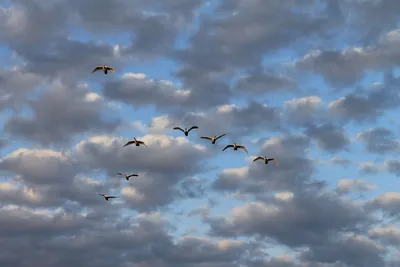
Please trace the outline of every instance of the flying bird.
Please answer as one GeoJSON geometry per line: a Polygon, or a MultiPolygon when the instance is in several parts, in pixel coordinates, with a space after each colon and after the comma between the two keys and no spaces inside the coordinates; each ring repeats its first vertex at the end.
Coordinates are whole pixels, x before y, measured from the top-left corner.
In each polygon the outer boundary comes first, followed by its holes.
{"type": "Polygon", "coordinates": [[[107,202],[110,198],[119,198],[119,196],[109,196],[105,194],[99,193],[97,194],[100,195],[104,197],[107,202]]]}
{"type": "Polygon", "coordinates": [[[218,139],[221,138],[227,134],[222,134],[222,135],[211,137],[202,136],[199,138],[203,139],[210,140],[212,144],[215,144],[218,139]]]}
{"type": "Polygon", "coordinates": [[[124,173],[118,173],[119,175],[124,176],[127,181],[129,181],[129,178],[132,177],[137,177],[138,175],[139,174],[134,174],[128,175],[124,173]]]}
{"type": "Polygon", "coordinates": [[[174,127],[173,130],[179,130],[181,131],[186,135],[184,136],[188,136],[189,132],[194,129],[198,129],[200,127],[196,126],[193,126],[188,129],[187,128],[183,129],[180,127],[174,127]]]}
{"type": "Polygon", "coordinates": [[[125,147],[129,145],[135,144],[137,146],[144,145],[146,147],[148,146],[142,141],[140,141],[135,138],[132,140],[127,142],[123,147],[125,147]]]}
{"type": "Polygon", "coordinates": [[[277,167],[279,165],[275,158],[262,157],[260,156],[256,158],[252,161],[255,162],[258,160],[262,160],[266,163],[264,164],[268,164],[269,161],[273,161],[277,167]]]}
{"type": "Polygon", "coordinates": [[[244,147],[246,146],[238,145],[235,143],[232,145],[228,145],[221,151],[224,151],[228,148],[233,148],[234,151],[237,151],[239,149],[243,149],[248,155],[248,150],[244,147]]]}
{"type": "Polygon", "coordinates": [[[92,73],[96,72],[96,71],[101,70],[105,73],[103,74],[107,74],[109,70],[110,71],[115,72],[114,68],[104,65],[100,65],[102,66],[98,66],[93,69],[92,73]]]}

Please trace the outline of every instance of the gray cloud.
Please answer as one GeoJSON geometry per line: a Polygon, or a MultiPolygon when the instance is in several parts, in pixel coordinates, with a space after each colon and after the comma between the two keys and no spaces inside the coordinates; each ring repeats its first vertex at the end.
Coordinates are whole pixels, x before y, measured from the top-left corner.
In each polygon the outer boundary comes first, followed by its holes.
{"type": "Polygon", "coordinates": [[[258,95],[265,93],[292,91],[299,88],[295,81],[283,75],[279,75],[269,71],[256,70],[248,74],[238,78],[235,85],[235,89],[245,93],[252,93],[258,95]]]}
{"type": "Polygon", "coordinates": [[[399,78],[394,78],[392,74],[386,74],[384,84],[373,85],[368,91],[361,93],[350,93],[330,103],[328,107],[331,116],[343,122],[348,122],[352,121],[359,122],[369,122],[374,121],[383,114],[387,110],[396,108],[400,102],[400,99],[397,90],[399,83],[399,78]]]}
{"type": "MultiPolygon", "coordinates": [[[[371,190],[376,187],[361,180],[341,180],[333,189],[317,171],[317,161],[310,158],[316,150],[323,162],[350,144],[347,136],[355,134],[349,122],[360,122],[363,127],[358,137],[369,150],[381,153],[376,161],[359,164],[363,174],[400,174],[398,159],[382,158],[387,153],[396,152],[397,144],[392,125],[385,130],[376,125],[381,115],[399,106],[398,79],[389,73],[399,60],[398,1],[314,0],[260,1],[146,0],[69,0],[15,0],[0,9],[0,59],[3,69],[0,73],[0,107],[4,124],[0,144],[0,170],[2,179],[0,188],[0,266],[155,267],[397,267],[400,263],[391,254],[398,244],[399,197],[396,192],[388,192],[363,202],[353,201],[351,192],[371,190]],[[240,166],[219,148],[231,141],[242,142],[250,148],[250,157],[240,166]],[[201,127],[187,138],[166,136],[175,125],[187,127],[197,123],[201,127]],[[365,76],[387,72],[383,83],[365,87],[365,76]],[[116,67],[116,74],[91,73],[92,67],[104,63],[116,67]],[[215,146],[199,139],[199,135],[223,134],[228,135],[215,146]],[[121,147],[133,135],[145,141],[149,147],[121,147]],[[252,162],[254,156],[275,156],[281,165],[252,162]],[[221,164],[232,164],[233,169],[219,170],[219,156],[229,157],[221,164]],[[107,203],[97,192],[122,196],[107,203]],[[139,173],[128,182],[116,172],[139,173]],[[139,119],[136,113],[144,109],[150,112],[139,119]],[[350,89],[346,94],[330,87],[350,89]],[[227,205],[235,206],[230,213],[225,213],[227,205]],[[371,121],[377,129],[368,131],[371,121]],[[132,106],[135,114],[125,112],[132,106]],[[123,75],[127,69],[136,73],[123,75]],[[277,249],[285,253],[277,257],[277,249]]],[[[347,160],[336,155],[329,162],[350,167],[354,161],[350,154],[347,160]]]]}
{"type": "Polygon", "coordinates": [[[342,179],[338,182],[336,190],[341,193],[347,194],[354,191],[369,191],[373,190],[378,189],[377,185],[369,184],[364,180],[352,180],[342,179]]]}
{"type": "Polygon", "coordinates": [[[394,133],[388,129],[381,127],[375,127],[377,128],[372,128],[358,134],[357,139],[365,144],[367,152],[383,154],[393,152],[398,152],[400,148],[400,145],[395,139],[394,133]]]}
{"type": "Polygon", "coordinates": [[[107,120],[103,118],[103,112],[107,110],[106,104],[99,95],[92,93],[84,86],[79,86],[75,88],[55,81],[46,92],[37,99],[28,101],[28,103],[32,111],[32,116],[26,116],[20,115],[9,118],[5,123],[4,128],[5,132],[10,134],[14,137],[20,137],[29,140],[38,142],[44,145],[49,145],[69,141],[75,134],[86,132],[109,132],[115,129],[119,125],[120,120],[107,120]]]}
{"type": "Polygon", "coordinates": [[[20,110],[23,106],[27,98],[30,94],[35,92],[35,89],[39,86],[44,82],[43,78],[39,76],[32,73],[27,72],[20,69],[13,69],[9,70],[2,70],[0,73],[0,110],[3,110],[9,108],[16,111],[20,110]]]}
{"type": "Polygon", "coordinates": [[[98,136],[82,142],[77,145],[75,150],[71,152],[70,157],[79,162],[88,170],[95,169],[105,170],[111,179],[117,179],[121,182],[124,182],[121,177],[116,177],[118,172],[125,172],[138,173],[140,177],[133,177],[129,183],[125,185],[122,184],[122,189],[121,193],[131,207],[140,210],[146,210],[164,206],[170,203],[175,199],[183,197],[195,198],[202,194],[202,182],[193,178],[196,174],[207,170],[207,166],[203,161],[209,153],[205,147],[195,146],[182,137],[174,138],[163,136],[153,136],[149,135],[142,138],[136,137],[144,141],[148,147],[122,147],[126,140],[119,138],[104,136],[98,136]]]}
{"type": "Polygon", "coordinates": [[[378,43],[371,47],[363,48],[350,47],[342,51],[318,50],[306,55],[294,65],[300,70],[305,70],[320,74],[327,81],[334,86],[339,88],[349,86],[354,84],[362,78],[369,71],[384,71],[392,68],[396,66],[400,55],[396,48],[399,43],[400,30],[393,30],[385,35],[378,43]]]}
{"type": "Polygon", "coordinates": [[[261,162],[249,163],[248,167],[228,169],[222,172],[213,183],[213,188],[217,190],[222,190],[248,192],[262,194],[266,192],[277,191],[300,191],[307,187],[317,187],[321,186],[320,182],[311,181],[311,175],[313,174],[314,168],[312,161],[305,157],[306,151],[310,145],[310,139],[305,136],[288,136],[268,139],[261,144],[261,150],[257,152],[254,156],[262,156],[275,157],[281,166],[286,166],[277,168],[274,164],[265,165],[261,162]]]}
{"type": "Polygon", "coordinates": [[[329,160],[334,164],[341,165],[345,167],[347,167],[353,162],[350,160],[338,157],[333,157],[329,160]]]}
{"type": "Polygon", "coordinates": [[[331,124],[324,124],[319,126],[311,125],[307,128],[306,133],[309,136],[315,139],[317,143],[318,147],[332,153],[332,152],[336,152],[341,150],[345,148],[350,142],[346,135],[345,130],[338,128],[331,124]]]}

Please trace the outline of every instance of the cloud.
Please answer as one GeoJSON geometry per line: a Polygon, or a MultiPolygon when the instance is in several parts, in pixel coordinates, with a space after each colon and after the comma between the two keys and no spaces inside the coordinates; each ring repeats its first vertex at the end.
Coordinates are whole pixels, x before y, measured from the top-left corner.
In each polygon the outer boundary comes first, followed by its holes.
{"type": "Polygon", "coordinates": [[[332,153],[339,151],[345,148],[350,142],[346,135],[345,131],[331,124],[325,124],[318,126],[310,125],[306,131],[306,134],[314,139],[320,148],[332,153]]]}
{"type": "Polygon", "coordinates": [[[397,152],[399,151],[400,145],[394,138],[393,132],[388,129],[381,127],[377,127],[375,128],[371,128],[366,131],[362,132],[357,135],[357,139],[362,142],[365,143],[366,149],[368,152],[381,154],[397,152]]]}
{"type": "Polygon", "coordinates": [[[365,206],[367,209],[374,210],[380,210],[384,212],[384,214],[386,214],[392,216],[398,216],[398,215],[400,211],[400,193],[394,192],[388,192],[382,194],[371,200],[366,203],[365,206]]]}
{"type": "Polygon", "coordinates": [[[7,70],[2,70],[0,73],[0,111],[9,108],[15,110],[19,110],[23,107],[28,96],[36,90],[43,82],[43,78],[37,75],[22,70],[18,68],[15,68],[7,70]]]}
{"type": "Polygon", "coordinates": [[[235,85],[235,90],[238,90],[244,93],[252,93],[257,95],[269,92],[270,93],[275,92],[288,91],[292,91],[297,89],[297,85],[295,81],[283,75],[278,75],[271,72],[257,70],[246,75],[239,77],[235,85]]]}
{"type": "Polygon", "coordinates": [[[319,74],[332,85],[336,87],[340,87],[353,85],[359,80],[364,77],[368,71],[384,71],[395,66],[400,55],[396,48],[400,41],[400,31],[397,29],[387,33],[374,45],[366,48],[358,47],[348,47],[342,51],[322,50],[314,51],[306,55],[300,60],[295,65],[297,69],[311,71],[319,74]]]}
{"type": "Polygon", "coordinates": [[[391,159],[387,159],[389,160],[385,160],[383,164],[375,164],[371,162],[364,162],[359,165],[359,169],[362,173],[369,174],[376,174],[384,172],[387,172],[393,174],[397,176],[400,176],[400,162],[399,160],[391,159]]]}
{"type": "Polygon", "coordinates": [[[369,184],[364,180],[352,180],[340,179],[336,187],[338,192],[346,194],[350,193],[354,191],[369,191],[374,190],[379,188],[375,185],[369,184]]]}
{"type": "Polygon", "coordinates": [[[138,74],[132,73],[127,73],[119,80],[106,82],[102,90],[104,95],[110,99],[120,101],[136,107],[141,107],[149,105],[155,105],[158,109],[185,107],[187,108],[194,102],[192,98],[190,90],[178,89],[175,85],[168,81],[159,80],[159,81],[148,78],[145,74],[139,73],[138,74]]]}
{"type": "Polygon", "coordinates": [[[333,157],[329,160],[334,164],[341,165],[345,167],[348,167],[352,162],[353,161],[343,158],[337,157],[333,157]]]}
{"type": "Polygon", "coordinates": [[[232,209],[230,216],[226,218],[214,217],[206,218],[210,225],[212,234],[222,236],[249,236],[258,235],[261,237],[270,238],[282,244],[292,247],[297,247],[306,245],[311,246],[317,246],[325,243],[329,243],[330,235],[327,233],[339,233],[345,229],[363,221],[369,221],[368,216],[362,212],[362,210],[354,204],[343,201],[329,195],[324,194],[316,196],[294,194],[293,199],[271,201],[267,203],[263,202],[254,202],[232,209]]]}
{"type": "Polygon", "coordinates": [[[86,86],[69,87],[68,85],[58,82],[55,83],[37,99],[28,102],[32,112],[32,116],[28,116],[20,115],[9,118],[5,123],[4,128],[5,132],[15,137],[19,137],[45,145],[50,145],[69,141],[74,135],[85,132],[100,133],[109,132],[116,128],[120,123],[120,119],[108,120],[103,118],[103,112],[107,110],[106,104],[99,95],[90,92],[86,86]]]}
{"type": "Polygon", "coordinates": [[[368,91],[361,94],[359,93],[350,93],[332,102],[328,106],[329,112],[332,117],[347,123],[352,121],[361,122],[374,121],[382,115],[388,110],[397,107],[400,99],[396,89],[399,83],[399,79],[394,77],[390,74],[386,76],[384,84],[379,84],[374,86],[368,91]]]}
{"type": "Polygon", "coordinates": [[[311,96],[295,99],[289,100],[284,103],[284,115],[287,121],[291,124],[298,126],[304,126],[309,125],[311,121],[315,123],[318,122],[322,122],[325,117],[326,119],[326,111],[322,99],[317,96],[311,96]]]}
{"type": "Polygon", "coordinates": [[[144,141],[148,147],[134,147],[136,146],[121,147],[126,143],[126,139],[106,136],[97,136],[81,142],[76,145],[75,149],[71,151],[70,157],[79,162],[86,170],[99,169],[104,170],[112,180],[120,182],[114,183],[115,186],[122,185],[121,193],[128,205],[132,208],[142,210],[153,209],[167,205],[177,198],[186,197],[194,198],[202,194],[202,182],[193,178],[196,174],[207,171],[208,166],[204,164],[205,158],[210,155],[206,148],[202,146],[193,144],[183,137],[174,138],[161,135],[145,135],[147,136],[137,138],[144,141]],[[128,184],[124,185],[121,177],[117,177],[117,172],[125,172],[138,173],[140,177],[133,177],[128,184]]]}
{"type": "Polygon", "coordinates": [[[308,187],[317,187],[321,186],[320,182],[312,181],[311,177],[314,171],[314,166],[311,160],[305,157],[306,151],[310,145],[310,139],[305,136],[301,135],[299,136],[291,136],[271,138],[261,143],[261,150],[257,152],[254,156],[262,156],[275,157],[279,163],[279,168],[272,164],[266,165],[259,162],[253,163],[252,161],[248,166],[241,168],[237,168],[227,169],[220,173],[216,180],[213,183],[213,188],[217,190],[230,191],[234,191],[238,190],[244,193],[262,194],[266,192],[277,191],[300,191],[308,187]]]}
{"type": "Polygon", "coordinates": [[[17,0],[6,3],[0,9],[0,106],[3,131],[0,137],[0,248],[0,266],[176,267],[398,267],[400,260],[395,253],[398,243],[399,197],[395,189],[400,166],[395,156],[398,151],[396,114],[399,103],[399,80],[397,67],[399,59],[398,1],[310,0],[263,1],[145,0],[59,0],[55,1],[17,0]],[[222,152],[222,147],[233,141],[249,147],[249,154],[222,152]],[[187,137],[171,129],[175,126],[188,127],[196,124],[200,127],[187,137]],[[116,74],[90,73],[100,63],[116,68],[116,74]],[[148,147],[122,146],[133,137],[144,140],[148,147]],[[280,166],[252,160],[257,156],[276,157],[280,166]],[[374,182],[364,178],[334,180],[338,177],[356,177],[357,167],[361,175],[376,175],[374,182]],[[198,137],[227,134],[214,145],[198,137]],[[96,193],[104,193],[121,197],[107,201],[96,193]],[[127,181],[118,172],[139,174],[127,181]],[[361,200],[356,197],[365,193],[365,198],[361,200]]]}

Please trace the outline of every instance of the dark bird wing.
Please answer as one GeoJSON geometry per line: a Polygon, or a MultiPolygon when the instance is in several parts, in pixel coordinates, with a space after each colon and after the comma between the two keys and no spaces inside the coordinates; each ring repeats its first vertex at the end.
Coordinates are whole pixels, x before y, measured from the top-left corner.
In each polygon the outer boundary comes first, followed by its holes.
{"type": "Polygon", "coordinates": [[[221,151],[225,151],[227,148],[234,147],[233,145],[228,145],[221,151]]]}
{"type": "Polygon", "coordinates": [[[100,66],[98,66],[94,68],[92,72],[93,73],[99,70],[102,70],[102,67],[100,66]]]}
{"type": "Polygon", "coordinates": [[[108,196],[108,198],[119,198],[119,196],[108,196]]]}
{"type": "Polygon", "coordinates": [[[260,156],[256,158],[252,161],[254,162],[261,159],[265,159],[264,158],[260,156]]]}
{"type": "Polygon", "coordinates": [[[137,141],[138,143],[144,145],[146,147],[148,146],[142,141],[137,141]]]}
{"type": "Polygon", "coordinates": [[[243,149],[248,155],[248,150],[244,147],[246,146],[238,146],[238,148],[243,149]]]}
{"type": "Polygon", "coordinates": [[[115,69],[111,67],[107,67],[106,69],[111,71],[114,72],[115,72],[115,69]]]}
{"type": "Polygon", "coordinates": [[[217,137],[216,138],[217,141],[220,137],[221,138],[227,134],[223,134],[221,135],[217,137]]]}
{"type": "Polygon", "coordinates": [[[127,178],[134,177],[134,176],[137,177],[139,175],[137,174],[130,174],[132,175],[128,175],[127,178]]]}
{"type": "Polygon", "coordinates": [[[276,159],[274,158],[269,158],[266,160],[270,161],[273,161],[277,167],[279,165],[276,159]]]}
{"type": "Polygon", "coordinates": [[[202,139],[211,140],[212,140],[212,138],[204,136],[199,137],[202,139]]]}
{"type": "Polygon", "coordinates": [[[185,131],[181,128],[179,127],[174,127],[173,130],[179,130],[183,132],[185,131]]]}
{"type": "Polygon", "coordinates": [[[200,127],[196,126],[193,126],[189,128],[188,131],[189,132],[194,129],[198,129],[200,127]]]}
{"type": "Polygon", "coordinates": [[[118,172],[119,175],[125,176],[125,174],[118,172]]]}
{"type": "Polygon", "coordinates": [[[133,139],[132,141],[128,141],[123,147],[125,147],[129,145],[136,143],[135,142],[133,139]]]}

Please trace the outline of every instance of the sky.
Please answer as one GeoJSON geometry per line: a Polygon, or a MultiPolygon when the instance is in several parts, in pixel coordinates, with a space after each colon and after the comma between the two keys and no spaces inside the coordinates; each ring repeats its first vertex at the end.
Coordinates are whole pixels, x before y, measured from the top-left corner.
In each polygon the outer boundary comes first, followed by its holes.
{"type": "Polygon", "coordinates": [[[400,2],[396,0],[223,0],[219,1],[189,0],[56,0],[0,0],[0,118],[3,128],[0,140],[0,266],[89,267],[400,267],[400,164],[399,115],[400,57],[400,2]],[[280,166],[252,161],[257,156],[276,158],[280,166]],[[103,64],[116,68],[114,73],[92,72],[93,68],[103,64]],[[145,142],[148,147],[122,146],[134,137],[145,142]],[[244,145],[249,152],[221,149],[232,143],[244,145]],[[199,137],[227,134],[214,144],[199,137]],[[172,127],[188,128],[194,125],[199,126],[187,136],[172,127]],[[106,202],[97,192],[120,197],[106,202]],[[118,172],[139,174],[126,181],[118,172]]]}

